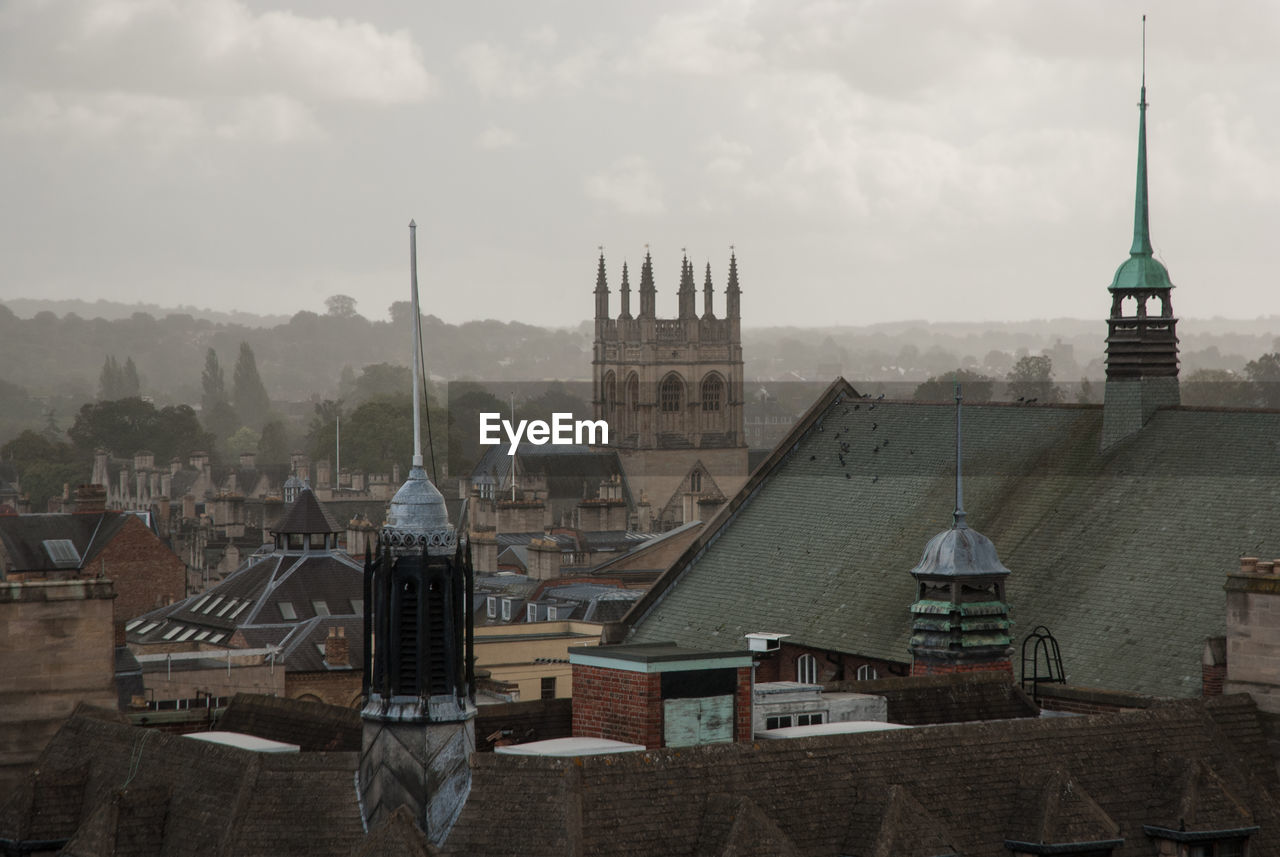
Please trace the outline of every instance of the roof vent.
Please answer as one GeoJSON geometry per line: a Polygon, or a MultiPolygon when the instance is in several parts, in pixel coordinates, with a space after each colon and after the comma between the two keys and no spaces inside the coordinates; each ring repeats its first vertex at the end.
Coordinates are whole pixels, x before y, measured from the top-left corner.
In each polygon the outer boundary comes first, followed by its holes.
{"type": "Polygon", "coordinates": [[[753,652],[770,653],[779,651],[782,639],[792,635],[767,632],[753,632],[745,635],[749,650],[753,652]]]}

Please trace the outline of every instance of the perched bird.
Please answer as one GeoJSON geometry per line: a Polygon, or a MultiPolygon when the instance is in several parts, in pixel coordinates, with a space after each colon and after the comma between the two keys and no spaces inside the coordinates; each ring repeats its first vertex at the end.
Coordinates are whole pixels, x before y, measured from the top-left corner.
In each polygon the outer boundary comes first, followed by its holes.
{"type": "Polygon", "coordinates": [[[885,395],[886,394],[882,393],[877,397],[877,401],[885,399],[885,395]]]}

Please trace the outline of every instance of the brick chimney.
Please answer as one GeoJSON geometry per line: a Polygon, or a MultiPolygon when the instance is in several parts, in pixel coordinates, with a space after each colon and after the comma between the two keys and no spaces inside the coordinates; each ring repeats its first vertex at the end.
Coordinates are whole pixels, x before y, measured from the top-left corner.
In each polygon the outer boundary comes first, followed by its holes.
{"type": "Polygon", "coordinates": [[[349,641],[345,636],[345,627],[330,627],[325,643],[325,654],[324,659],[327,666],[331,668],[346,668],[351,666],[350,662],[349,641]]]}
{"type": "Polygon", "coordinates": [[[104,486],[96,484],[82,484],[77,487],[76,491],[74,511],[79,514],[101,513],[106,510],[106,490],[104,486]]]}

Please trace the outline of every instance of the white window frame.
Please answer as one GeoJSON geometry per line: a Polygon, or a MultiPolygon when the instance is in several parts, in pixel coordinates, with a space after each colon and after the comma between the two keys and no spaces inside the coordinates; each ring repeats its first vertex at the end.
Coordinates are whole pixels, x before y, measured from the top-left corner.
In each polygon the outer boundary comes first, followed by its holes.
{"type": "Polygon", "coordinates": [[[503,621],[510,621],[512,612],[511,609],[511,599],[506,598],[502,599],[501,612],[501,617],[503,621]]]}
{"type": "Polygon", "coordinates": [[[798,657],[795,665],[797,682],[807,684],[817,684],[817,661],[815,656],[811,654],[803,654],[798,657]]]}
{"type": "Polygon", "coordinates": [[[488,618],[495,618],[497,614],[497,598],[494,596],[488,596],[486,599],[486,611],[488,618]]]}
{"type": "Polygon", "coordinates": [[[525,622],[537,622],[537,605],[534,603],[530,603],[526,605],[526,613],[525,622]]]}
{"type": "Polygon", "coordinates": [[[863,681],[876,680],[879,678],[878,671],[875,667],[869,664],[864,664],[858,667],[856,674],[856,680],[863,681]]]}

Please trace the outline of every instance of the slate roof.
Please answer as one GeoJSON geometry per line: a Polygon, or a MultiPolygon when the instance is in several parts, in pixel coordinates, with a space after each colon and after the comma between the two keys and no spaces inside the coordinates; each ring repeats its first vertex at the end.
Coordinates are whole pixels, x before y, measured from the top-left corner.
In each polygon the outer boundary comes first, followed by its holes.
{"type": "Polygon", "coordinates": [[[217,722],[217,729],[224,731],[237,732],[297,745],[305,752],[324,751],[358,752],[361,746],[362,722],[359,712],[348,708],[301,700],[255,694],[236,693],[217,722]]]}
{"type": "MultiPolygon", "coordinates": [[[[0,541],[9,559],[8,571],[53,571],[67,567],[56,565],[44,547],[45,540],[70,540],[81,558],[80,567],[92,561],[97,554],[126,523],[127,515],[118,511],[88,514],[48,513],[11,516],[0,516],[0,541]]],[[[0,576],[7,569],[0,567],[0,576]]]]}
{"type": "Polygon", "coordinates": [[[0,839],[72,840],[65,852],[82,857],[117,855],[244,855],[306,855],[350,853],[364,837],[351,782],[357,759],[355,753],[263,754],[135,727],[82,710],[73,715],[44,749],[31,776],[0,804],[0,839]]]}
{"type": "Polygon", "coordinates": [[[272,533],[295,534],[321,534],[336,533],[344,530],[345,526],[339,523],[319,501],[308,487],[301,491],[296,499],[285,511],[281,518],[271,529],[272,533]]]}
{"type": "Polygon", "coordinates": [[[779,741],[660,750],[614,756],[563,759],[480,754],[474,757],[471,795],[443,851],[450,855],[675,855],[768,854],[928,857],[950,851],[970,857],[1006,856],[1005,839],[1028,832],[1028,796],[1044,798],[1069,778],[1089,799],[1051,804],[1041,829],[1052,831],[1109,830],[1104,819],[1113,819],[1122,843],[1114,857],[1153,853],[1142,825],[1162,822],[1165,801],[1183,799],[1183,780],[1166,778],[1167,770],[1208,770],[1218,793],[1202,798],[1188,817],[1188,830],[1214,829],[1189,819],[1203,816],[1209,826],[1236,818],[1220,809],[1230,803],[1243,808],[1260,830],[1251,838],[1251,855],[1280,855],[1280,813],[1274,796],[1243,764],[1241,752],[1214,723],[1213,714],[1224,707],[1248,714],[1254,704],[1246,697],[1232,697],[1210,706],[1193,701],[1111,716],[1029,719],[779,741]]]}
{"type": "MultiPolygon", "coordinates": [[[[965,502],[969,524],[992,540],[1009,574],[1006,591],[1016,639],[1042,623],[1057,636],[1068,681],[1076,684],[1176,696],[1199,695],[1203,640],[1225,634],[1224,576],[1240,554],[1280,555],[1280,543],[1272,535],[1280,492],[1280,413],[1183,408],[1159,410],[1139,434],[1099,452],[1103,411],[1095,406],[979,404],[965,406],[965,502]]],[[[910,574],[928,540],[950,525],[954,499],[954,406],[865,400],[839,379],[628,617],[632,642],[671,640],[693,647],[726,646],[761,628],[791,634],[796,644],[899,662],[908,662],[909,614],[916,587],[910,574]]]]}

